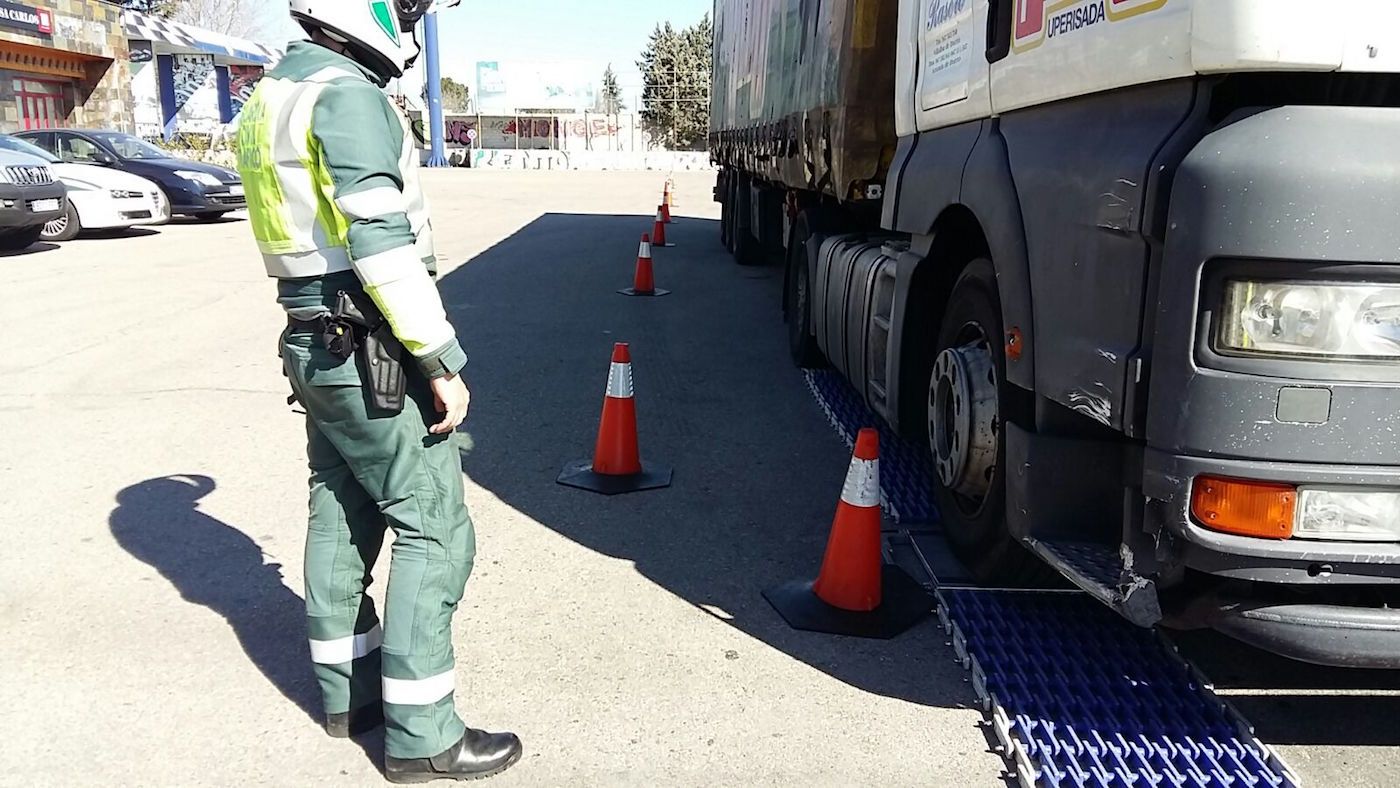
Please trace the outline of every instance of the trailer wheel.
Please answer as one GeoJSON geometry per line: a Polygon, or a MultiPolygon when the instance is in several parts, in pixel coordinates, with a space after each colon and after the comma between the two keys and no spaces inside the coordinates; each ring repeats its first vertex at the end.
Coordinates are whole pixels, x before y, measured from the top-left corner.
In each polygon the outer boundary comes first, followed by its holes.
{"type": "Polygon", "coordinates": [[[719,189],[721,200],[720,242],[726,249],[730,248],[733,229],[732,210],[733,200],[729,184],[733,179],[732,174],[725,172],[721,177],[719,189]]]}
{"type": "Polygon", "coordinates": [[[808,217],[805,212],[798,216],[793,224],[792,237],[787,249],[785,313],[791,357],[797,366],[804,369],[824,367],[826,362],[814,335],[812,315],[813,311],[811,284],[806,245],[811,235],[808,217]]]}
{"type": "Polygon", "coordinates": [[[739,178],[735,190],[734,211],[731,232],[733,237],[732,248],[736,261],[743,266],[753,266],[762,264],[764,260],[763,250],[753,232],[752,219],[752,209],[753,197],[752,188],[747,179],[739,178]]]}
{"type": "Polygon", "coordinates": [[[944,529],[953,550],[983,584],[1018,586],[1038,583],[1050,576],[1046,567],[1012,537],[1005,522],[1005,439],[1001,424],[1013,406],[1006,381],[1000,306],[994,268],[989,260],[979,259],[969,264],[954,285],[939,332],[936,356],[929,382],[928,409],[928,438],[934,466],[934,488],[944,529]]]}

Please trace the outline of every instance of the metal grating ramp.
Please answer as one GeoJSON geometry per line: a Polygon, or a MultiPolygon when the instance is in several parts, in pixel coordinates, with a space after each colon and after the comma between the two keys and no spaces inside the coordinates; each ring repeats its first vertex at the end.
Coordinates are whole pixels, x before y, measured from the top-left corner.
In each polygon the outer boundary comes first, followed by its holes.
{"type": "MultiPolygon", "coordinates": [[[[1154,631],[1133,626],[1087,595],[1076,591],[1009,591],[954,588],[939,579],[940,568],[957,564],[930,560],[942,538],[928,530],[906,534],[938,589],[939,613],[959,659],[972,673],[973,683],[1016,781],[1027,788],[1291,788],[1301,783],[1268,747],[1254,738],[1245,720],[1214,693],[1206,680],[1154,631]]],[[[902,524],[936,522],[930,487],[931,469],[921,450],[903,443],[867,409],[857,393],[833,371],[807,371],[808,386],[842,438],[849,444],[862,426],[880,426],[882,496],[888,515],[902,524]]],[[[1061,544],[1060,548],[1090,569],[1104,570],[1102,557],[1061,544]]]]}

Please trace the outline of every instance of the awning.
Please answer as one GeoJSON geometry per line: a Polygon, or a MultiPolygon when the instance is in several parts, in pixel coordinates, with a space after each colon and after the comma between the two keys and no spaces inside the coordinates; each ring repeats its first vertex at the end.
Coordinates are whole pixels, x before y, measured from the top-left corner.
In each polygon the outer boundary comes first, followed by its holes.
{"type": "Polygon", "coordinates": [[[122,17],[124,31],[128,40],[147,40],[163,44],[172,51],[184,54],[211,54],[238,63],[253,65],[267,65],[281,58],[281,52],[250,41],[132,11],[124,11],[122,17]]]}

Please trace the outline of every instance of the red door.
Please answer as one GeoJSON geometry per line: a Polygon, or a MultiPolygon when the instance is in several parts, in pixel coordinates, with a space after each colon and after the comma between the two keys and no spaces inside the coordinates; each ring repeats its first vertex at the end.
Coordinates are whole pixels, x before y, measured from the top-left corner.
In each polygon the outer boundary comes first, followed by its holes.
{"type": "Polygon", "coordinates": [[[23,78],[17,78],[12,81],[23,129],[28,130],[53,128],[63,126],[69,114],[69,105],[67,99],[69,85],[61,82],[23,78]]]}

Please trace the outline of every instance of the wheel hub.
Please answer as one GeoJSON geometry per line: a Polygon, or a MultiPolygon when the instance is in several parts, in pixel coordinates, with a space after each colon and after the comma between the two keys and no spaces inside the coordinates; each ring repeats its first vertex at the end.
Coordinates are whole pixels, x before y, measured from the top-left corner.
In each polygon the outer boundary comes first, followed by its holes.
{"type": "Polygon", "coordinates": [[[65,215],[47,222],[44,230],[44,234],[50,237],[58,235],[65,231],[68,225],[68,217],[65,215]]]}
{"type": "Polygon", "coordinates": [[[982,338],[959,347],[945,349],[936,359],[930,383],[928,419],[932,453],[937,474],[945,488],[973,500],[984,498],[990,488],[997,460],[999,421],[995,362],[988,342],[982,338]]]}

